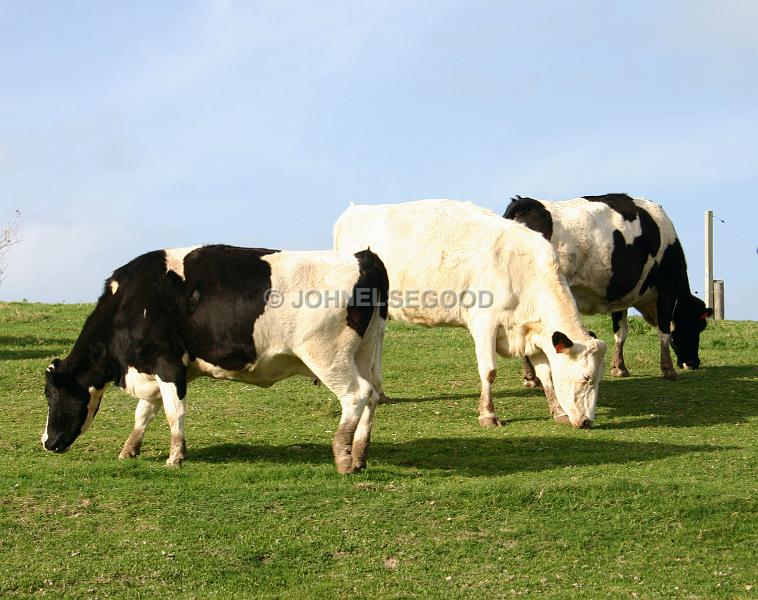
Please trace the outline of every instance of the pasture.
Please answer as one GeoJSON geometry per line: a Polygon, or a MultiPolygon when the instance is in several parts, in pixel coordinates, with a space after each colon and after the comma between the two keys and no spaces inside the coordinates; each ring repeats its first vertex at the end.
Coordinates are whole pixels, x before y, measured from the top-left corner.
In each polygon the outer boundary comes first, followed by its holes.
{"type": "MultiPolygon", "coordinates": [[[[475,415],[479,387],[471,339],[464,330],[419,328],[390,322],[385,345],[385,389],[394,401],[378,408],[366,473],[339,477],[332,464],[331,437],[339,418],[339,404],[326,389],[295,377],[266,390],[227,381],[198,380],[189,385],[187,426],[188,456],[182,469],[165,468],[170,436],[162,414],[151,424],[139,459],[121,462],[116,458],[132,427],[135,400],[110,386],[91,429],[63,456],[42,451],[38,439],[45,422],[44,369],[52,358],[68,353],[92,305],[0,304],[0,596],[7,598],[46,596],[57,598],[347,598],[487,598],[525,596],[552,598],[750,598],[757,584],[756,454],[758,398],[758,322],[710,322],[701,342],[702,370],[682,373],[678,382],[660,380],[657,333],[637,319],[631,319],[625,355],[632,377],[603,381],[595,428],[582,431],[552,422],[542,392],[521,388],[519,360],[499,360],[495,399],[497,412],[509,425],[495,430],[480,429],[475,415]]],[[[613,344],[609,317],[586,319],[598,336],[613,344]]]]}

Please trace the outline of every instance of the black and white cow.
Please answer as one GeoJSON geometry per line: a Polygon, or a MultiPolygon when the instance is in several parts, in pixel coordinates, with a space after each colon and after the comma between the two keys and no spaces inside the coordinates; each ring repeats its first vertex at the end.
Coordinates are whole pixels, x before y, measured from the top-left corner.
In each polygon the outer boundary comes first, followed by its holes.
{"type": "Polygon", "coordinates": [[[114,272],[68,357],[55,360],[47,370],[48,419],[41,440],[45,449],[62,453],[89,427],[98,409],[106,384],[112,381],[139,399],[135,415],[135,426],[120,455],[121,459],[138,455],[147,426],[163,406],[172,433],[168,466],[178,466],[185,457],[184,420],[187,383],[198,376],[231,379],[266,387],[294,374],[321,380],[340,400],[343,414],[333,440],[334,459],[339,473],[349,473],[364,468],[374,413],[381,387],[381,355],[385,325],[388,281],[384,265],[374,253],[365,249],[353,255],[334,252],[286,252],[264,249],[214,245],[155,251],[140,256],[114,272]]]}
{"type": "Polygon", "coordinates": [[[565,279],[560,271],[554,250],[541,236],[488,210],[469,203],[446,200],[426,200],[407,203],[349,207],[334,225],[334,248],[343,251],[353,251],[366,244],[381,255],[389,273],[391,288],[389,314],[392,318],[428,326],[454,326],[467,328],[473,337],[481,385],[478,422],[486,428],[501,424],[494,410],[491,393],[496,374],[496,356],[530,355],[540,377],[555,420],[582,428],[591,426],[595,414],[599,382],[603,374],[605,343],[592,337],[582,324],[575,303],[565,279]]]}
{"type": "MultiPolygon", "coordinates": [[[[625,194],[607,194],[557,202],[551,202],[522,197],[513,198],[503,217],[523,223],[552,242],[579,309],[584,314],[611,313],[615,340],[612,372],[613,376],[629,376],[622,352],[628,331],[627,308],[635,307],[651,325],[658,327],[661,351],[660,366],[664,378],[677,378],[669,350],[671,344],[677,355],[679,368],[697,369],[699,365],[699,336],[706,326],[706,318],[714,313],[702,300],[692,295],[689,284],[684,253],[672,223],[661,206],[646,200],[633,198],[625,194]]],[[[525,385],[536,385],[534,373],[525,360],[525,385]]]]}

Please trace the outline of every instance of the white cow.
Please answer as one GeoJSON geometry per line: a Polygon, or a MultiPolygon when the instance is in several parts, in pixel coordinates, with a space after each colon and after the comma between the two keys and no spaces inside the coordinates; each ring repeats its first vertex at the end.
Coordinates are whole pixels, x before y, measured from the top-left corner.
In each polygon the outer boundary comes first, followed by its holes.
{"type": "Polygon", "coordinates": [[[537,233],[472,204],[447,200],[425,200],[401,204],[349,207],[334,225],[334,247],[342,251],[354,251],[368,246],[383,259],[391,283],[389,314],[392,318],[428,326],[456,326],[468,328],[474,340],[481,386],[479,421],[485,428],[499,425],[490,392],[496,376],[496,356],[529,356],[543,384],[555,421],[569,422],[576,427],[589,427],[594,419],[599,382],[602,377],[606,343],[591,337],[580,320],[574,300],[561,272],[552,246],[537,233]]]}

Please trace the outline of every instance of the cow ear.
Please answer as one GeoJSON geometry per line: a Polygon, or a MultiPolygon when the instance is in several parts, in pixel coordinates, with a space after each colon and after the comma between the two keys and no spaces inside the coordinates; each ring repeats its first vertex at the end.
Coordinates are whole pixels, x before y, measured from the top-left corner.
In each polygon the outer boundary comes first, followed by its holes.
{"type": "Polygon", "coordinates": [[[597,335],[592,331],[591,330],[587,332],[591,338],[597,339],[597,335]]]}
{"type": "Polygon", "coordinates": [[[569,349],[573,346],[573,341],[563,333],[559,331],[555,331],[552,336],[552,342],[556,352],[560,353],[564,352],[569,349]]]}
{"type": "Polygon", "coordinates": [[[47,367],[46,372],[48,375],[48,377],[52,375],[58,368],[62,361],[60,359],[56,358],[57,359],[54,359],[52,363],[47,367]]]}
{"type": "Polygon", "coordinates": [[[705,320],[709,317],[713,317],[714,312],[713,308],[708,307],[705,311],[699,318],[701,320],[705,320]]]}
{"type": "Polygon", "coordinates": [[[56,359],[46,368],[46,376],[47,380],[57,387],[62,387],[66,381],[66,377],[65,373],[61,372],[59,368],[62,362],[60,359],[56,359]]]}

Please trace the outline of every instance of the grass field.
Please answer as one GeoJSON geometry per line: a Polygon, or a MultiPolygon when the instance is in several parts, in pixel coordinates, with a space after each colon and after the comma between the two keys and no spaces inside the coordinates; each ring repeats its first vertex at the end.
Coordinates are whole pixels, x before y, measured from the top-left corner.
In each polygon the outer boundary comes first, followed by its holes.
{"type": "MultiPolygon", "coordinates": [[[[477,427],[478,384],[471,340],[463,330],[414,328],[391,322],[386,340],[385,387],[393,402],[378,408],[367,472],[356,476],[337,476],[332,463],[331,437],[339,418],[339,405],[326,389],[294,377],[266,390],[234,382],[198,380],[189,387],[187,427],[188,457],[182,470],[164,468],[170,434],[161,415],[147,433],[141,458],[121,462],[116,457],[133,424],[134,399],[111,387],[90,430],[63,456],[42,452],[38,439],[45,420],[44,369],[53,357],[68,353],[91,305],[0,304],[0,597],[109,598],[348,598],[487,598],[525,596],[552,598],[752,598],[756,592],[756,455],[758,399],[758,322],[711,323],[700,344],[703,368],[670,383],[659,378],[657,334],[634,318],[625,356],[633,377],[603,381],[595,428],[585,431],[552,423],[542,394],[521,387],[517,360],[501,360],[495,398],[498,414],[510,423],[494,431],[477,427]]],[[[609,317],[587,319],[599,336],[612,343],[609,317]]]]}

